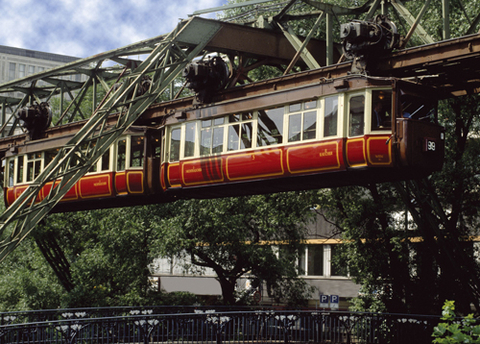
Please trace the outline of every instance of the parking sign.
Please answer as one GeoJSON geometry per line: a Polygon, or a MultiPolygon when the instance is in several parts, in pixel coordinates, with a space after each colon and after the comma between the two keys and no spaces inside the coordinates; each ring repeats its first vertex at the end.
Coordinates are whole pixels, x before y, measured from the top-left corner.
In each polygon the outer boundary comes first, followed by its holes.
{"type": "Polygon", "coordinates": [[[329,295],[326,295],[320,294],[320,308],[328,308],[329,306],[329,295]]]}
{"type": "Polygon", "coordinates": [[[338,310],[339,308],[339,296],[337,295],[330,295],[330,308],[333,310],[338,310]]]}

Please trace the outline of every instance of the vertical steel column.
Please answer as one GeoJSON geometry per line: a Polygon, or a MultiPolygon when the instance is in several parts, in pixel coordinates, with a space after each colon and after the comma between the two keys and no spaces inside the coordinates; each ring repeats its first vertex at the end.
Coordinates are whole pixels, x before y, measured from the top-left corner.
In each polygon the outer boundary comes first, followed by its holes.
{"type": "Polygon", "coordinates": [[[332,14],[327,12],[326,15],[326,50],[327,54],[326,55],[326,65],[328,66],[334,64],[333,57],[334,40],[333,37],[333,16],[332,14]]]}
{"type": "Polygon", "coordinates": [[[450,0],[442,0],[442,5],[443,25],[443,29],[442,36],[443,34],[442,40],[446,40],[450,38],[450,23],[449,19],[450,13],[450,0]]]}

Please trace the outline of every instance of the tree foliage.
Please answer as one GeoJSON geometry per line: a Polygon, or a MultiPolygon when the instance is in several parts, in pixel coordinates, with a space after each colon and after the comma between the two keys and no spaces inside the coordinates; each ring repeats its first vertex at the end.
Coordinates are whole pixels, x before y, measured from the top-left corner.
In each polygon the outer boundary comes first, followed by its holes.
{"type": "Polygon", "coordinates": [[[432,335],[434,338],[433,343],[442,344],[471,343],[480,343],[480,326],[478,323],[478,319],[474,319],[473,314],[469,314],[461,319],[457,318],[455,312],[455,302],[450,300],[446,300],[442,308],[442,319],[444,322],[440,323],[435,327],[432,335]]]}
{"type": "Polygon", "coordinates": [[[256,277],[265,283],[271,296],[278,300],[298,302],[306,296],[309,291],[305,284],[296,279],[297,273],[295,264],[305,231],[305,226],[310,214],[310,199],[303,193],[284,193],[279,194],[208,200],[190,200],[175,203],[175,216],[163,219],[157,226],[160,234],[159,247],[164,256],[188,257],[192,266],[185,266],[186,270],[195,271],[204,268],[210,268],[214,270],[222,289],[224,304],[235,304],[235,288],[237,280],[243,276],[256,277]],[[279,255],[272,245],[280,247],[279,255]],[[293,287],[297,294],[291,292],[293,287]]]}
{"type": "Polygon", "coordinates": [[[326,190],[319,192],[318,202],[329,217],[334,218],[346,241],[343,252],[343,256],[358,283],[362,284],[364,293],[356,304],[369,309],[370,305],[377,308],[379,299],[390,312],[436,313],[446,298],[455,299],[461,312],[468,312],[471,303],[478,306],[480,299],[478,288],[480,275],[471,236],[478,235],[479,195],[478,189],[480,164],[476,158],[480,152],[478,138],[479,123],[478,118],[479,104],[477,96],[466,96],[446,101],[440,108],[440,121],[445,126],[447,152],[443,170],[423,180],[419,180],[326,190]]]}

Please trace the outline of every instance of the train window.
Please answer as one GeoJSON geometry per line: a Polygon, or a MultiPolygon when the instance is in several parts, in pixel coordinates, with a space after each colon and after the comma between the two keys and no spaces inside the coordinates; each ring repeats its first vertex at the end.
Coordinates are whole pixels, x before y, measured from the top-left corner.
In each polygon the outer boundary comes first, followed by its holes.
{"type": "MultiPolygon", "coordinates": [[[[288,142],[297,142],[297,141],[313,139],[316,137],[316,133],[317,111],[308,111],[308,112],[292,114],[289,116],[288,127],[288,142]]],[[[311,109],[316,107],[317,103],[315,100],[310,102],[305,102],[303,108],[306,109],[311,109]]],[[[290,112],[302,110],[302,104],[294,104],[289,106],[289,110],[290,112]]]]}
{"type": "Polygon", "coordinates": [[[335,136],[337,135],[338,110],[338,96],[329,97],[325,98],[325,104],[324,125],[324,137],[335,136]]]}
{"type": "Polygon", "coordinates": [[[417,97],[411,94],[407,94],[402,91],[401,92],[400,102],[399,106],[400,106],[399,110],[402,117],[407,118],[421,120],[430,120],[436,116],[436,104],[424,98],[417,97]]]}
{"type": "Polygon", "coordinates": [[[251,120],[254,116],[250,113],[242,113],[241,115],[235,114],[229,116],[229,122],[234,124],[229,126],[228,129],[227,150],[232,151],[240,149],[248,149],[252,147],[252,122],[235,123],[242,121],[251,120]]]}
{"type": "Polygon", "coordinates": [[[193,157],[195,153],[195,148],[196,126],[196,122],[190,122],[186,124],[185,138],[184,157],[193,157]]]}
{"type": "Polygon", "coordinates": [[[200,155],[206,155],[220,153],[223,151],[223,143],[224,129],[223,125],[225,121],[224,117],[213,120],[215,121],[210,120],[202,121],[202,125],[200,143],[200,155]]]}
{"type": "Polygon", "coordinates": [[[303,115],[303,135],[302,139],[305,140],[315,139],[316,135],[317,111],[308,111],[310,112],[305,112],[303,115]]]}
{"type": "Polygon", "coordinates": [[[296,104],[293,104],[289,105],[289,112],[297,112],[301,110],[302,104],[300,103],[296,104]]]}
{"type": "Polygon", "coordinates": [[[356,136],[364,134],[364,115],[365,95],[355,96],[350,98],[349,105],[349,136],[356,136]]]}
{"type": "Polygon", "coordinates": [[[117,142],[117,171],[124,171],[126,167],[126,139],[122,139],[117,142]]]}
{"type": "Polygon", "coordinates": [[[300,141],[301,139],[301,114],[299,113],[297,114],[291,115],[290,114],[289,119],[288,141],[289,142],[293,142],[300,141]]]}
{"type": "Polygon", "coordinates": [[[34,181],[36,177],[40,174],[42,161],[42,155],[41,151],[36,153],[31,153],[27,155],[27,180],[25,181],[29,182],[34,181]]]}
{"type": "Polygon", "coordinates": [[[55,149],[57,150],[50,150],[45,152],[45,166],[47,166],[56,156],[59,150],[60,149],[55,149]]]}
{"type": "Polygon", "coordinates": [[[171,130],[170,137],[170,152],[169,161],[178,161],[180,157],[180,146],[181,132],[181,128],[176,128],[171,130]]]}
{"type": "MultiPolygon", "coordinates": [[[[24,156],[18,156],[17,159],[17,170],[16,183],[23,183],[24,177],[24,156]]],[[[13,177],[13,169],[12,171],[12,179],[13,177]]]]}
{"type": "Polygon", "coordinates": [[[104,171],[110,170],[110,149],[109,149],[102,155],[101,160],[101,170],[104,171]]]}
{"type": "Polygon", "coordinates": [[[10,158],[8,164],[8,187],[12,187],[14,183],[14,174],[15,160],[14,158],[10,158]]]}
{"type": "Polygon", "coordinates": [[[283,142],[283,125],[284,107],[277,108],[268,110],[260,110],[258,114],[257,131],[257,147],[279,144],[283,142]]]}
{"type": "Polygon", "coordinates": [[[376,90],[372,92],[372,107],[371,129],[374,130],[381,130],[390,129],[392,121],[391,112],[392,96],[390,91],[384,90],[376,90]]]}
{"type": "Polygon", "coordinates": [[[315,100],[307,102],[304,103],[304,109],[307,110],[317,108],[317,101],[315,100]]]}
{"type": "Polygon", "coordinates": [[[133,136],[131,137],[130,146],[130,160],[129,167],[141,167],[143,166],[144,158],[144,136],[133,136]]]}

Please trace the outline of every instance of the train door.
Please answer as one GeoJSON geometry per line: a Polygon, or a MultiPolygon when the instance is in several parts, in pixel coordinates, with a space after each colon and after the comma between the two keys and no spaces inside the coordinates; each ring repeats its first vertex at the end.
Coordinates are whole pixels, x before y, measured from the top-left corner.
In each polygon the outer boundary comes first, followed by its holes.
{"type": "Polygon", "coordinates": [[[148,189],[150,193],[155,193],[160,191],[160,181],[158,178],[158,171],[160,171],[161,162],[162,142],[163,135],[164,129],[158,130],[151,130],[147,131],[146,135],[146,139],[145,164],[146,181],[148,189]]]}
{"type": "Polygon", "coordinates": [[[366,100],[365,91],[359,93],[347,94],[345,99],[346,103],[346,136],[345,153],[347,166],[352,167],[362,167],[367,165],[366,153],[365,130],[366,118],[365,114],[366,100]]]}
{"type": "Polygon", "coordinates": [[[164,136],[165,138],[163,160],[161,164],[161,183],[164,190],[171,187],[173,188],[182,186],[180,168],[181,136],[182,138],[182,125],[177,125],[179,126],[169,127],[166,131],[164,136]]]}
{"type": "Polygon", "coordinates": [[[117,152],[116,157],[115,186],[117,194],[145,194],[145,173],[144,169],[145,155],[145,135],[129,135],[120,138],[116,144],[116,148],[117,152]]]}

